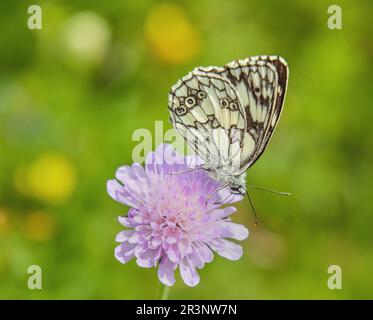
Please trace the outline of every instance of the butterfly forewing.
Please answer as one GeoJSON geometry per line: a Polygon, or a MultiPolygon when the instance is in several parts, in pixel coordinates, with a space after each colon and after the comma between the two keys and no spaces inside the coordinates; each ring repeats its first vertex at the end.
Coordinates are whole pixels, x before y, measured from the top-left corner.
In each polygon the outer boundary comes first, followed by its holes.
{"type": "Polygon", "coordinates": [[[173,124],[197,154],[205,160],[207,168],[212,167],[229,167],[231,175],[240,175],[257,160],[264,150],[272,134],[281,112],[286,90],[288,71],[286,63],[282,58],[275,56],[259,56],[242,60],[234,61],[223,67],[198,67],[181,79],[172,87],[169,97],[169,107],[173,124]]]}
{"type": "Polygon", "coordinates": [[[244,111],[239,104],[235,89],[228,80],[215,73],[207,73],[200,69],[196,69],[180,80],[172,88],[169,99],[171,115],[172,121],[175,127],[182,135],[190,145],[194,151],[198,154],[208,163],[215,166],[222,166],[229,162],[239,167],[240,158],[236,154],[241,151],[240,142],[244,133],[246,125],[244,111]]]}

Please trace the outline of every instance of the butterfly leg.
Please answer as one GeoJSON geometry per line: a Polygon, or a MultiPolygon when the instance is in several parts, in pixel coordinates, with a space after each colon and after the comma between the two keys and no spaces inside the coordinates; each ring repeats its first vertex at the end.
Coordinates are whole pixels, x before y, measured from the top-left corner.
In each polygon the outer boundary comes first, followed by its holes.
{"type": "Polygon", "coordinates": [[[206,200],[206,206],[208,202],[215,194],[216,194],[221,190],[222,190],[229,186],[228,182],[227,184],[225,184],[216,189],[215,191],[208,195],[207,199],[206,200]]]}
{"type": "Polygon", "coordinates": [[[193,171],[201,169],[207,170],[202,166],[199,167],[194,168],[190,168],[179,172],[173,172],[169,174],[171,175],[178,175],[193,171]]]}
{"type": "Polygon", "coordinates": [[[229,198],[234,194],[230,193],[229,194],[223,201],[219,202],[215,202],[214,205],[220,205],[226,203],[229,198]]]}

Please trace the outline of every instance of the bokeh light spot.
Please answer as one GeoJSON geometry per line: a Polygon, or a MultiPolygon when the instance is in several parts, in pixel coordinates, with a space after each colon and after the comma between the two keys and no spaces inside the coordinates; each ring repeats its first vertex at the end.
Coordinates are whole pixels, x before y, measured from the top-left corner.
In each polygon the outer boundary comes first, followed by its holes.
{"type": "Polygon", "coordinates": [[[176,4],[166,2],[157,5],[151,9],[147,18],[145,26],[145,32],[146,38],[150,45],[155,55],[164,61],[170,63],[182,63],[192,58],[199,52],[200,46],[200,37],[198,32],[181,7],[176,4]]]}
{"type": "Polygon", "coordinates": [[[94,65],[100,63],[103,59],[107,51],[110,42],[111,34],[111,29],[105,19],[93,12],[85,11],[86,12],[81,12],[71,17],[66,23],[63,30],[63,42],[70,57],[71,57],[79,63],[86,64],[92,64],[94,65]]]}
{"type": "Polygon", "coordinates": [[[0,208],[0,235],[4,235],[8,233],[10,229],[10,225],[9,216],[7,210],[3,208],[0,208]]]}
{"type": "Polygon", "coordinates": [[[63,155],[48,153],[41,155],[32,163],[28,166],[17,168],[15,175],[15,185],[18,191],[22,193],[36,198],[43,201],[54,204],[62,203],[69,199],[75,189],[76,183],[76,175],[73,165],[70,160],[63,155]]]}
{"type": "Polygon", "coordinates": [[[42,211],[35,211],[28,214],[25,219],[24,230],[25,235],[32,240],[40,242],[46,241],[52,239],[56,232],[56,222],[54,217],[49,213],[42,211]]]}

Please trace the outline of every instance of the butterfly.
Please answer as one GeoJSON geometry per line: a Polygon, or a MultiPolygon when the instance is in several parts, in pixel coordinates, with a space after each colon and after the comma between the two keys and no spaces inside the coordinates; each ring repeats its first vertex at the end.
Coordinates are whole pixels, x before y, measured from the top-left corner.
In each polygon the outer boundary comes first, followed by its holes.
{"type": "Polygon", "coordinates": [[[222,183],[222,188],[229,187],[232,193],[243,194],[247,193],[246,184],[246,172],[259,158],[265,150],[279,120],[285,99],[289,72],[287,63],[281,56],[272,56],[260,55],[230,62],[223,67],[198,67],[179,80],[173,85],[169,94],[169,109],[171,116],[170,120],[175,128],[183,137],[190,146],[204,161],[202,168],[208,171],[214,178],[222,183]]]}

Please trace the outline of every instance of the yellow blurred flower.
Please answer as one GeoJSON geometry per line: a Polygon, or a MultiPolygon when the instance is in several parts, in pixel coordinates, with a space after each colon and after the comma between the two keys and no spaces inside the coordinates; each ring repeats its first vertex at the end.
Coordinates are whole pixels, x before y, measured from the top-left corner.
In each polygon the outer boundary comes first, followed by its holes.
{"type": "Polygon", "coordinates": [[[200,39],[199,34],[181,7],[173,3],[165,2],[154,6],[148,15],[145,26],[145,35],[147,40],[157,56],[166,62],[171,63],[181,63],[187,61],[198,53],[200,48],[200,39]]]}
{"type": "Polygon", "coordinates": [[[71,162],[65,156],[57,154],[47,153],[41,155],[32,163],[30,165],[18,168],[15,175],[15,185],[18,191],[22,193],[53,204],[59,204],[69,199],[75,188],[76,184],[76,178],[75,171],[71,162]]]}
{"type": "Polygon", "coordinates": [[[5,208],[0,208],[0,235],[3,235],[7,233],[10,229],[10,226],[9,215],[5,208]]]}
{"type": "Polygon", "coordinates": [[[30,213],[26,216],[23,230],[25,235],[32,240],[41,242],[49,240],[55,235],[56,231],[56,222],[54,217],[50,214],[46,212],[42,211],[35,211],[30,213]]]}
{"type": "Polygon", "coordinates": [[[111,36],[111,32],[109,24],[107,23],[105,19],[95,13],[89,11],[85,11],[74,15],[69,19],[67,21],[63,28],[63,35],[62,40],[69,56],[80,63],[87,64],[96,64],[101,62],[105,55],[109,45],[111,36]]]}

